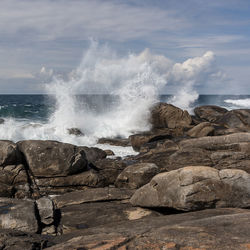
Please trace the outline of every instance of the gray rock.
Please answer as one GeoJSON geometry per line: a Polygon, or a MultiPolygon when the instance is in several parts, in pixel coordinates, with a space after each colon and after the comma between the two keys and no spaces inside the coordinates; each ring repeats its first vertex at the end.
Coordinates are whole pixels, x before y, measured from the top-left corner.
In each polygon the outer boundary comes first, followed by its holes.
{"type": "Polygon", "coordinates": [[[54,204],[52,200],[46,197],[43,197],[37,200],[36,201],[37,206],[39,213],[40,218],[42,223],[46,225],[49,225],[53,223],[54,221],[54,204]]]}
{"type": "Polygon", "coordinates": [[[29,200],[21,200],[6,198],[0,198],[0,227],[4,229],[13,229],[23,231],[23,232],[34,233],[38,232],[39,229],[37,219],[35,213],[35,205],[33,201],[29,200]]]}
{"type": "Polygon", "coordinates": [[[250,183],[250,175],[244,171],[238,170],[225,170],[219,171],[213,168],[201,166],[197,167],[190,166],[180,169],[156,175],[149,183],[137,190],[130,200],[133,205],[145,207],[166,207],[186,211],[198,210],[207,208],[222,207],[249,207],[250,203],[250,185],[246,182],[250,183]]]}
{"type": "Polygon", "coordinates": [[[42,177],[65,176],[74,174],[79,173],[87,169],[87,162],[85,154],[82,150],[79,151],[76,146],[70,144],[53,141],[47,141],[31,140],[29,141],[24,141],[18,142],[18,147],[24,155],[28,165],[31,171],[33,176],[38,177],[42,177]]]}
{"type": "Polygon", "coordinates": [[[117,187],[122,188],[120,187],[127,188],[138,188],[148,183],[152,178],[154,176],[159,172],[159,168],[153,163],[139,163],[137,164],[131,165],[125,168],[119,175],[116,180],[115,185],[117,187]]]}

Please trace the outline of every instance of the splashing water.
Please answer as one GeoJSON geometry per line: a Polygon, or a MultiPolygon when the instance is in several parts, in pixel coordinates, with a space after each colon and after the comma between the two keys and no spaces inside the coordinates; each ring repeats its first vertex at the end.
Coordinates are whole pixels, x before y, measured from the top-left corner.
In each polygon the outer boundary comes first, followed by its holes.
{"type": "Polygon", "coordinates": [[[208,78],[214,73],[214,56],[212,52],[208,52],[201,57],[189,59],[182,63],[174,63],[163,55],[157,55],[153,54],[147,49],[139,54],[131,54],[121,57],[107,46],[99,46],[97,42],[92,42],[90,47],[84,55],[81,63],[78,68],[70,73],[67,80],[54,76],[52,82],[46,85],[46,89],[47,93],[53,95],[56,101],[56,106],[55,110],[47,122],[40,124],[29,123],[24,124],[11,119],[7,120],[5,124],[1,125],[0,135],[2,139],[18,140],[27,139],[51,139],[81,145],[86,145],[95,144],[97,139],[101,137],[114,137],[118,136],[125,137],[136,131],[144,131],[150,129],[150,124],[147,122],[150,114],[150,109],[158,100],[158,96],[167,90],[167,83],[178,85],[178,90],[171,101],[175,105],[187,109],[191,103],[199,97],[194,87],[208,78]],[[106,109],[105,112],[99,113],[84,106],[80,105],[76,95],[83,94],[94,94],[96,93],[109,94],[117,97],[117,102],[113,106],[106,109]],[[78,137],[68,134],[68,128],[79,128],[85,135],[78,137]]]}

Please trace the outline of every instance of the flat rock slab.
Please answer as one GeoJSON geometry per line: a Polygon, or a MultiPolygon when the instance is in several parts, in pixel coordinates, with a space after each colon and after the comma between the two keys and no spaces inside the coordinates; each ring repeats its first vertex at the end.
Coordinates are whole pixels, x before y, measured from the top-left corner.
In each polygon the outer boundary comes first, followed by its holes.
{"type": "Polygon", "coordinates": [[[66,206],[61,209],[61,220],[59,228],[61,228],[62,233],[64,234],[78,230],[90,228],[95,228],[100,226],[107,225],[115,230],[117,223],[124,221],[133,221],[138,220],[145,217],[152,216],[159,216],[159,213],[151,210],[147,209],[132,207],[130,203],[124,203],[117,201],[102,202],[88,203],[83,204],[66,206]]]}
{"type": "Polygon", "coordinates": [[[232,134],[223,136],[210,136],[192,139],[190,139],[184,140],[179,143],[179,146],[182,148],[197,148],[214,149],[212,148],[216,146],[214,145],[224,145],[229,144],[246,142],[250,142],[250,133],[236,133],[232,134]]]}
{"type": "Polygon", "coordinates": [[[6,198],[0,198],[0,228],[5,229],[12,229],[19,230],[25,232],[31,233],[35,233],[39,230],[38,225],[37,219],[35,215],[35,205],[33,201],[29,200],[22,200],[6,198]]]}
{"type": "Polygon", "coordinates": [[[174,250],[181,249],[185,250],[202,249],[216,249],[220,250],[229,249],[237,249],[244,250],[249,249],[250,239],[250,211],[242,209],[227,209],[211,209],[187,213],[171,215],[165,215],[153,217],[144,217],[139,220],[129,221],[122,221],[116,224],[113,228],[110,224],[102,225],[96,227],[83,229],[72,233],[60,236],[55,239],[55,245],[47,249],[49,250],[74,249],[82,248],[89,249],[169,249],[174,250]]]}
{"type": "Polygon", "coordinates": [[[134,191],[128,189],[124,189],[112,188],[107,187],[105,188],[92,188],[94,189],[89,188],[81,191],[77,191],[64,194],[59,196],[55,196],[52,198],[58,208],[63,208],[61,207],[72,205],[85,203],[90,202],[106,201],[117,200],[124,200],[129,199],[133,195],[134,191]]]}
{"type": "Polygon", "coordinates": [[[250,207],[250,174],[249,174],[242,170],[232,169],[225,169],[220,171],[210,167],[200,166],[191,166],[176,170],[159,174],[154,177],[149,183],[138,189],[130,199],[131,203],[136,206],[147,207],[162,207],[173,208],[178,210],[187,211],[198,210],[207,208],[222,207],[250,207]]]}

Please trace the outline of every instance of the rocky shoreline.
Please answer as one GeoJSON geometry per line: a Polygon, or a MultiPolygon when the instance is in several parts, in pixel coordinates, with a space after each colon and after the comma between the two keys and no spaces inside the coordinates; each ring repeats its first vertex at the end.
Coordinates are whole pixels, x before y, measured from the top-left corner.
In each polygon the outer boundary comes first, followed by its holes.
{"type": "Polygon", "coordinates": [[[127,249],[250,249],[250,109],[245,109],[228,111],[218,106],[203,106],[195,108],[193,115],[170,104],[159,103],[151,111],[152,130],[132,135],[128,139],[110,138],[101,138],[98,143],[108,143],[112,145],[126,146],[131,145],[139,154],[123,158],[106,156],[114,154],[109,150],[105,151],[98,148],[92,148],[53,141],[21,141],[16,143],[9,141],[0,141],[0,249],[127,249]]]}

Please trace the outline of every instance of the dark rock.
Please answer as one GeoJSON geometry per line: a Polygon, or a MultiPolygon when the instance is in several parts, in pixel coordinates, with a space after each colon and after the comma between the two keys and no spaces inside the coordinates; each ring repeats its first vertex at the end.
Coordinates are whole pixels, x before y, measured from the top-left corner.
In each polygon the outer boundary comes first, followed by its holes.
{"type": "Polygon", "coordinates": [[[6,198],[0,198],[0,227],[3,229],[13,229],[23,231],[23,232],[34,233],[38,232],[39,230],[38,222],[36,217],[35,206],[34,202],[30,200],[21,200],[6,198]]]}
{"type": "Polygon", "coordinates": [[[168,139],[172,139],[174,137],[182,136],[183,134],[183,129],[179,128],[177,129],[172,129],[156,130],[148,132],[146,132],[138,134],[131,135],[129,138],[131,140],[131,144],[134,150],[136,151],[140,151],[140,148],[148,143],[150,143],[154,142],[168,139]]]}
{"type": "Polygon", "coordinates": [[[83,134],[82,131],[80,129],[76,128],[69,128],[68,130],[67,128],[68,134],[73,135],[80,136],[84,136],[84,132],[83,134]]]}
{"type": "Polygon", "coordinates": [[[31,140],[29,141],[24,141],[18,142],[18,146],[19,150],[23,153],[29,167],[33,176],[38,177],[42,177],[65,176],[74,174],[79,173],[87,169],[87,162],[85,154],[83,150],[78,150],[76,146],[70,144],[53,141],[41,141],[31,140]]]}
{"type": "Polygon", "coordinates": [[[2,229],[0,229],[0,249],[9,250],[21,250],[19,249],[28,250],[38,250],[43,249],[53,244],[49,243],[49,239],[46,237],[36,234],[26,233],[14,230],[2,229]]]}
{"type": "MultiPolygon", "coordinates": [[[[200,211],[178,214],[155,216],[149,216],[136,220],[125,220],[113,222],[88,228],[86,224],[82,225],[82,229],[59,237],[54,241],[57,244],[49,248],[49,250],[81,249],[79,248],[91,249],[95,248],[104,249],[184,249],[248,249],[250,241],[250,232],[249,228],[250,222],[250,211],[246,209],[219,208],[221,209],[209,209],[200,211]]],[[[90,222],[89,218],[85,218],[90,222]]]]}
{"type": "Polygon", "coordinates": [[[99,144],[107,144],[117,146],[122,146],[124,147],[131,146],[130,140],[129,139],[119,138],[100,138],[98,141],[99,144]]]}
{"type": "Polygon", "coordinates": [[[86,203],[77,205],[70,205],[66,206],[61,209],[61,226],[63,234],[69,233],[74,231],[79,230],[98,227],[102,225],[112,225],[115,227],[116,223],[127,221],[132,221],[140,219],[144,217],[155,217],[159,215],[159,213],[146,209],[136,208],[132,207],[130,203],[114,201],[105,202],[86,203]]]}
{"type": "Polygon", "coordinates": [[[130,200],[133,205],[145,207],[166,207],[186,211],[198,210],[207,208],[222,207],[249,207],[250,203],[250,175],[244,171],[233,169],[227,169],[219,171],[213,168],[201,166],[201,167],[196,166],[196,167],[191,166],[169,172],[162,173],[155,176],[149,183],[137,190],[130,200]]]}
{"type": "Polygon", "coordinates": [[[204,106],[196,107],[194,110],[195,115],[201,120],[211,122],[215,122],[215,121],[226,113],[228,112],[227,109],[219,107],[220,106],[210,105],[206,105],[204,106]]]}
{"type": "Polygon", "coordinates": [[[22,163],[22,158],[20,153],[18,149],[16,144],[11,141],[2,141],[4,140],[0,141],[0,166],[12,165],[16,165],[17,164],[22,163]]]}
{"type": "Polygon", "coordinates": [[[104,150],[94,147],[79,146],[77,149],[80,153],[80,151],[84,151],[84,152],[89,163],[91,163],[95,164],[96,161],[101,159],[105,159],[107,155],[107,154],[104,150]]]}
{"type": "Polygon", "coordinates": [[[98,172],[98,173],[103,179],[105,183],[105,185],[113,185],[118,175],[126,168],[126,164],[121,160],[113,159],[104,159],[95,162],[95,166],[98,172]]]}
{"type": "Polygon", "coordinates": [[[161,140],[153,142],[148,143],[143,145],[140,149],[140,153],[145,153],[149,152],[153,154],[154,153],[158,153],[171,151],[171,152],[179,150],[179,148],[178,144],[171,140],[165,139],[167,140],[161,140]]]}
{"type": "Polygon", "coordinates": [[[5,120],[2,118],[0,118],[0,124],[4,124],[5,120]]]}
{"type": "Polygon", "coordinates": [[[158,103],[158,104],[154,106],[151,112],[151,117],[150,121],[154,129],[155,128],[171,128],[188,127],[192,123],[192,119],[190,115],[189,115],[187,111],[184,111],[170,104],[164,103],[158,103]]]}
{"type": "Polygon", "coordinates": [[[103,177],[95,171],[91,170],[82,173],[68,176],[64,177],[42,178],[36,178],[35,183],[36,181],[36,184],[39,188],[40,192],[46,195],[47,194],[51,194],[62,193],[70,191],[77,189],[81,189],[81,187],[102,187],[105,185],[105,181],[104,177],[103,177]]]}
{"type": "Polygon", "coordinates": [[[133,191],[126,189],[121,189],[109,187],[104,187],[106,188],[88,188],[84,190],[71,192],[56,196],[52,198],[58,208],[60,208],[71,205],[75,205],[80,204],[92,202],[112,201],[117,200],[123,200],[130,199],[134,191],[133,191]]]}
{"type": "Polygon", "coordinates": [[[126,188],[130,188],[135,189],[140,187],[148,183],[152,178],[154,176],[159,172],[159,168],[154,164],[152,163],[141,163],[137,164],[131,165],[127,167],[120,173],[115,182],[115,186],[121,188],[121,187],[126,188]]]}

